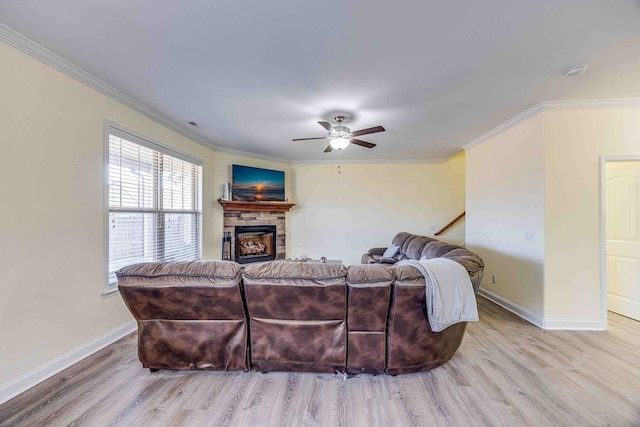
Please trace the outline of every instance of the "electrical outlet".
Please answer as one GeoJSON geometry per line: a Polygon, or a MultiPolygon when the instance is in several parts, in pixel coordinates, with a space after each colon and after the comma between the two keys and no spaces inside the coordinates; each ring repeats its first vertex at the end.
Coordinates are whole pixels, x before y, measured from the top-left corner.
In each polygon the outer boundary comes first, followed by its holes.
{"type": "Polygon", "coordinates": [[[429,227],[429,230],[433,232],[434,230],[435,232],[436,228],[435,224],[431,224],[429,227]]]}
{"type": "Polygon", "coordinates": [[[492,283],[495,284],[496,284],[496,275],[492,275],[491,278],[492,283]]]}
{"type": "Polygon", "coordinates": [[[533,231],[526,231],[525,234],[525,240],[530,241],[535,241],[535,232],[533,231]]]}

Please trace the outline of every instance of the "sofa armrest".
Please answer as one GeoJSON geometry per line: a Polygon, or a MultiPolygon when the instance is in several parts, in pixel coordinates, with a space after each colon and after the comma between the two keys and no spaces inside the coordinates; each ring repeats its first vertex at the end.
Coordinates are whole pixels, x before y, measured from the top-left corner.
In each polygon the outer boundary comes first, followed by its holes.
{"type": "Polygon", "coordinates": [[[373,256],[374,255],[382,256],[386,250],[388,248],[384,247],[377,247],[369,249],[368,254],[373,256]]]}
{"type": "Polygon", "coordinates": [[[361,256],[361,264],[375,264],[380,262],[378,259],[383,255],[387,248],[375,247],[377,248],[372,248],[366,253],[361,256]]]}

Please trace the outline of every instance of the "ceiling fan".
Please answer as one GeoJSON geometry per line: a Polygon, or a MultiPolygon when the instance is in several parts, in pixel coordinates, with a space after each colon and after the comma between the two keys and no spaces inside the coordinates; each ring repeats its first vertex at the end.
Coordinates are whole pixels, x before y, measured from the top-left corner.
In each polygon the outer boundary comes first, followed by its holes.
{"type": "Polygon", "coordinates": [[[354,138],[363,135],[381,132],[385,131],[384,127],[378,126],[351,132],[349,128],[341,125],[345,118],[345,117],[341,115],[334,117],[338,125],[334,127],[329,122],[323,121],[317,122],[330,133],[327,137],[300,138],[291,140],[294,141],[316,140],[329,139],[329,144],[324,151],[326,153],[336,150],[342,150],[349,146],[350,143],[368,148],[374,148],[376,144],[371,143],[354,138]]]}

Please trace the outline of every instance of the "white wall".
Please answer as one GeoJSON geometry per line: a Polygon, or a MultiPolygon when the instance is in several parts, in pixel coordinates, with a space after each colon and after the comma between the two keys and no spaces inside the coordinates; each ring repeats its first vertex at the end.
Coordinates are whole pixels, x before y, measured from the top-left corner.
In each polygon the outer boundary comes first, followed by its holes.
{"type": "MultiPolygon", "coordinates": [[[[330,259],[341,259],[345,265],[359,264],[361,255],[370,248],[388,246],[396,233],[403,231],[432,236],[430,225],[440,228],[464,211],[464,153],[444,163],[368,164],[346,164],[292,165],[292,201],[296,203],[290,214],[291,234],[290,256],[298,256],[305,254],[313,258],[324,256],[330,259]]],[[[457,243],[464,242],[464,221],[438,239],[457,243]]]]}
{"type": "Polygon", "coordinates": [[[519,125],[508,130],[467,151],[466,156],[466,206],[467,212],[466,233],[467,247],[481,256],[486,264],[482,287],[519,306],[541,319],[543,314],[544,212],[544,165],[543,122],[541,116],[536,116],[519,125]],[[525,240],[526,233],[533,233],[534,240],[525,240]],[[491,280],[492,274],[496,276],[496,285],[491,280]]]}
{"type": "Polygon", "coordinates": [[[552,111],[544,113],[546,174],[545,191],[545,234],[545,315],[552,320],[598,324],[601,320],[602,299],[600,277],[600,204],[600,155],[640,154],[640,108],[612,109],[570,111],[552,111]]]}
{"type": "Polygon", "coordinates": [[[287,170],[285,165],[221,153],[217,153],[164,127],[4,43],[0,43],[0,169],[0,195],[3,207],[0,211],[0,338],[0,385],[5,383],[133,319],[118,294],[101,296],[106,273],[103,188],[104,172],[104,120],[109,120],[203,160],[203,257],[219,258],[222,232],[222,209],[216,201],[222,194],[222,184],[230,180],[229,164],[236,163],[287,170]]]}

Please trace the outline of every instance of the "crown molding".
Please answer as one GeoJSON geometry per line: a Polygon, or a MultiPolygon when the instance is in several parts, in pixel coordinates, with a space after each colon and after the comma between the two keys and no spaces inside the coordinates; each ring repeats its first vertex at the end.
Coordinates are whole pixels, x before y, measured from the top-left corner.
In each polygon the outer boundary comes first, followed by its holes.
{"type": "Polygon", "coordinates": [[[225,153],[247,157],[264,160],[282,163],[287,164],[292,164],[292,160],[281,158],[260,154],[252,153],[225,147],[217,146],[215,149],[216,152],[220,152],[225,153]]]}
{"type": "Polygon", "coordinates": [[[462,146],[462,149],[466,151],[479,145],[515,126],[527,120],[536,116],[545,110],[542,103],[538,103],[489,131],[476,138],[470,142],[462,146]]]}
{"type": "Polygon", "coordinates": [[[477,146],[519,124],[543,112],[554,111],[600,109],[640,108],[640,98],[623,98],[621,99],[596,99],[580,100],[558,101],[544,101],[537,104],[522,112],[466,144],[461,147],[466,151],[477,146]]]}
{"type": "Polygon", "coordinates": [[[448,158],[437,158],[433,159],[348,159],[342,160],[338,159],[322,160],[308,160],[290,161],[291,164],[298,165],[328,165],[335,164],[333,165],[356,164],[398,164],[413,163],[417,164],[422,163],[445,163],[451,159],[448,158]]]}
{"type": "Polygon", "coordinates": [[[252,158],[288,164],[293,162],[287,159],[237,150],[217,145],[210,140],[198,134],[184,125],[160,113],[131,97],[49,50],[5,25],[0,23],[0,40],[15,48],[105,95],[158,123],[202,145],[215,151],[252,158]]]}
{"type": "MultiPolygon", "coordinates": [[[[181,123],[168,117],[117,89],[5,25],[0,23],[0,40],[107,96],[171,130],[215,151],[259,159],[289,164],[327,164],[398,163],[443,163],[449,159],[380,159],[366,160],[362,159],[348,160],[326,160],[294,161],[286,159],[237,150],[216,145],[213,141],[198,134],[181,123]]],[[[568,101],[545,101],[537,104],[466,144],[461,147],[466,151],[544,111],[555,111],[612,108],[635,108],[640,107],[640,99],[635,98],[627,99],[600,99],[568,101]]]]}
{"type": "Polygon", "coordinates": [[[158,112],[108,84],[84,70],[3,24],[0,24],[0,40],[8,44],[80,82],[107,96],[141,114],[174,131],[211,149],[219,149],[217,145],[178,122],[158,112]]]}
{"type": "Polygon", "coordinates": [[[545,111],[585,110],[592,109],[610,109],[633,108],[640,108],[640,98],[618,98],[616,99],[595,99],[579,100],[557,101],[544,101],[540,103],[545,111]]]}

